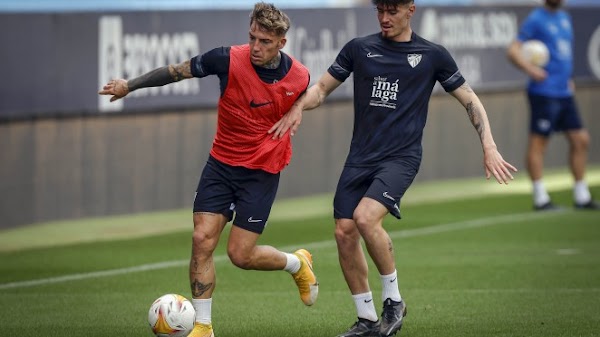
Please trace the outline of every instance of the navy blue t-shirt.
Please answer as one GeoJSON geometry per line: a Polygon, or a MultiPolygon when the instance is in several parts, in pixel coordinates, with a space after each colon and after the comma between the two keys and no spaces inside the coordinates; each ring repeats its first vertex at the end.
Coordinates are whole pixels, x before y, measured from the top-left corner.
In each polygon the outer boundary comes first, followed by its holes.
{"type": "Polygon", "coordinates": [[[336,79],[343,82],[354,72],[354,105],[355,115],[353,135],[349,152],[345,166],[371,166],[390,159],[403,158],[414,162],[417,168],[420,164],[422,153],[422,138],[427,116],[429,99],[437,80],[447,92],[453,91],[465,83],[454,60],[445,48],[424,39],[413,33],[410,42],[396,42],[385,39],[379,33],[350,40],[342,49],[328,71],[336,79]]]}
{"type": "MultiPolygon", "coordinates": [[[[191,59],[191,72],[194,77],[201,78],[210,75],[217,75],[220,80],[220,92],[222,97],[228,82],[228,76],[230,61],[230,47],[217,47],[201,55],[197,55],[191,59]]],[[[282,58],[279,66],[275,69],[269,69],[253,65],[260,79],[267,83],[274,83],[284,78],[291,68],[292,62],[291,58],[281,51],[282,58]]]]}

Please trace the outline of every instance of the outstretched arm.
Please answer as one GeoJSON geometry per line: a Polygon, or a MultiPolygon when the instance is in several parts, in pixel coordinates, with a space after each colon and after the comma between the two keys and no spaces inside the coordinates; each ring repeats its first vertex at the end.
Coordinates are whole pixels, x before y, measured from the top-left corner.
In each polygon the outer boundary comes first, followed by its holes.
{"type": "Polygon", "coordinates": [[[124,79],[113,79],[108,82],[99,93],[101,95],[113,95],[110,100],[111,102],[124,97],[129,93],[140,88],[161,86],[188,78],[192,78],[190,65],[190,61],[188,60],[181,63],[158,68],[128,81],[124,79]]]}
{"type": "Polygon", "coordinates": [[[478,97],[468,84],[465,83],[451,93],[465,108],[472,124],[475,128],[479,136],[482,145],[484,156],[484,166],[487,180],[493,175],[498,182],[506,184],[513,179],[511,172],[516,172],[517,170],[514,166],[504,160],[499,152],[493,139],[489,122],[486,111],[478,97]]]}
{"type": "Polygon", "coordinates": [[[289,129],[291,136],[294,136],[301,122],[302,116],[302,112],[305,110],[311,110],[321,105],[325,98],[342,83],[336,79],[327,72],[313,85],[296,101],[292,107],[268,132],[269,134],[273,133],[273,139],[282,138],[289,129]]]}

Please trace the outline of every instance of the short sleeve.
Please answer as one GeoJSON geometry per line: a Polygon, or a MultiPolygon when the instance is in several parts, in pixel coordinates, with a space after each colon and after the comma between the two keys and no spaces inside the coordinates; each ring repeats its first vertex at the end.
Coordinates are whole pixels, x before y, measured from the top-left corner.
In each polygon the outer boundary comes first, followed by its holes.
{"type": "Polygon", "coordinates": [[[229,68],[229,63],[230,47],[218,47],[207,52],[201,55],[197,55],[191,59],[191,72],[194,77],[201,78],[210,75],[220,75],[222,74],[227,75],[229,68]]]}
{"type": "Polygon", "coordinates": [[[455,61],[447,49],[441,46],[437,46],[440,47],[438,51],[439,55],[436,70],[436,79],[442,86],[447,93],[453,91],[465,83],[466,81],[460,72],[457,65],[455,61]]]}
{"type": "Polygon", "coordinates": [[[329,74],[333,76],[337,81],[343,82],[350,76],[353,70],[354,63],[353,62],[353,53],[354,47],[356,43],[356,38],[350,41],[341,49],[334,62],[328,69],[329,74]]]}

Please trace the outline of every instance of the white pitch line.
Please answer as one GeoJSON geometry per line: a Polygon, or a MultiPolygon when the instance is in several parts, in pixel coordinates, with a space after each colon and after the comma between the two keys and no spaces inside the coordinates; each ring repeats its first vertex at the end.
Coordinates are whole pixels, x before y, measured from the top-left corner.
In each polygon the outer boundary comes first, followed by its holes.
{"type": "MultiPolygon", "coordinates": [[[[443,224],[422,228],[393,231],[389,233],[390,237],[395,239],[431,235],[453,231],[490,226],[503,223],[512,223],[532,219],[554,216],[558,213],[564,213],[561,211],[555,211],[551,212],[523,213],[516,214],[496,216],[443,224]]],[[[175,260],[142,265],[131,267],[84,273],[73,274],[56,277],[0,284],[0,290],[29,287],[89,279],[119,275],[184,266],[189,264],[189,260],[175,260]]],[[[285,246],[278,249],[284,251],[292,251],[300,246],[309,249],[315,249],[331,247],[336,245],[335,240],[326,240],[303,245],[285,246]]],[[[218,255],[213,257],[215,262],[223,261],[228,257],[225,255],[218,255]]]]}

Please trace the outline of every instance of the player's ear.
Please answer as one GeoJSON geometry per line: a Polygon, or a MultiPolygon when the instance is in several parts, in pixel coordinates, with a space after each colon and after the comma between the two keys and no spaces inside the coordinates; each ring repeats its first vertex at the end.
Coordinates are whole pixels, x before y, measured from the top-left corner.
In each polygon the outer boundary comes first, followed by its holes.
{"type": "Polygon", "coordinates": [[[411,18],[414,14],[416,10],[416,6],[413,1],[409,6],[407,16],[409,18],[411,18]]]}
{"type": "Polygon", "coordinates": [[[285,37],[283,38],[279,41],[279,43],[278,48],[281,49],[285,47],[287,40],[285,37]]]}

